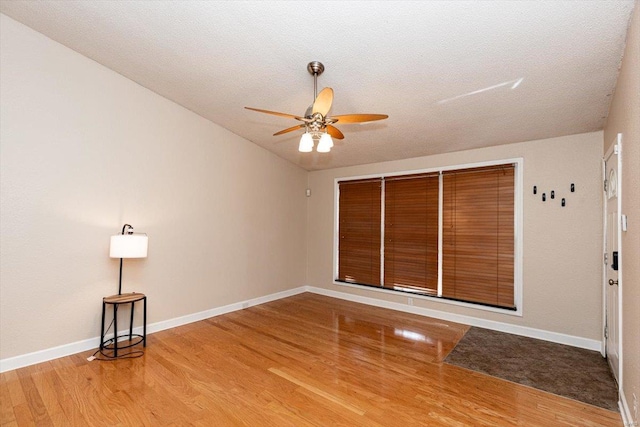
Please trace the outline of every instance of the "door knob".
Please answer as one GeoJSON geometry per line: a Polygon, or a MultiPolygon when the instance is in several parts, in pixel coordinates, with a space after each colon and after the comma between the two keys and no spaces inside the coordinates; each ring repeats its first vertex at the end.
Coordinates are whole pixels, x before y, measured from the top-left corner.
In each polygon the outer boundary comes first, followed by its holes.
{"type": "Polygon", "coordinates": [[[613,284],[618,285],[618,280],[609,279],[608,284],[611,286],[615,285],[613,284]]]}

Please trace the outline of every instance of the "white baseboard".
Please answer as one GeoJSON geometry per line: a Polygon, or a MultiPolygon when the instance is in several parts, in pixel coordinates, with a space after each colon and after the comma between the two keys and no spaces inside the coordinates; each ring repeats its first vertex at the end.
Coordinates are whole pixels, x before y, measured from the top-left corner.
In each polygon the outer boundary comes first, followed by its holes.
{"type": "MultiPolygon", "coordinates": [[[[306,288],[305,286],[231,304],[192,314],[147,325],[147,334],[153,333],[217,316],[249,307],[284,298],[305,292],[306,288]]],[[[0,359],[0,373],[74,354],[98,348],[100,337],[96,337],[26,354],[4,359],[0,359]]],[[[134,328],[133,333],[138,334],[142,334],[142,326],[134,328]]],[[[128,334],[128,329],[122,331],[118,334],[128,334]]]]}
{"type": "Polygon", "coordinates": [[[153,333],[191,323],[239,310],[253,306],[273,301],[295,295],[306,292],[306,287],[302,286],[297,288],[271,294],[265,296],[243,301],[212,309],[164,321],[154,323],[147,326],[147,333],[153,333]]]}
{"type": "Polygon", "coordinates": [[[623,425],[626,427],[634,427],[639,425],[637,422],[635,423],[629,406],[625,396],[624,391],[620,388],[619,395],[619,401],[618,403],[621,416],[623,421],[623,425]]]}
{"type": "Polygon", "coordinates": [[[417,314],[469,325],[548,341],[596,351],[600,351],[601,347],[600,341],[527,327],[462,315],[441,311],[381,300],[376,298],[366,297],[343,292],[310,286],[306,286],[306,290],[310,292],[341,299],[409,313],[417,314]]]}
{"type": "Polygon", "coordinates": [[[88,339],[30,353],[0,360],[0,373],[39,363],[89,350],[97,347],[99,343],[99,337],[88,339]]]}
{"type": "MultiPolygon", "coordinates": [[[[272,301],[302,293],[309,292],[364,304],[436,318],[455,322],[544,340],[591,350],[599,351],[601,347],[600,341],[573,336],[483,319],[397,303],[310,286],[303,286],[296,288],[199,312],[184,316],[147,325],[147,334],[153,333],[206,319],[272,301]]],[[[0,372],[4,372],[97,348],[100,338],[96,337],[30,353],[0,360],[0,372]]],[[[136,327],[133,333],[142,334],[142,327],[136,327]]],[[[626,412],[630,416],[629,409],[621,395],[626,412]]],[[[129,330],[123,330],[120,334],[125,334],[129,330]]]]}

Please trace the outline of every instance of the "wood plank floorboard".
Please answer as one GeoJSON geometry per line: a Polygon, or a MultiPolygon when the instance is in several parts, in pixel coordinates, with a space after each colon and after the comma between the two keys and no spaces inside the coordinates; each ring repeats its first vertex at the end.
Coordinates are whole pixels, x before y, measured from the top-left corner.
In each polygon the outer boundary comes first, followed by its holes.
{"type": "Polygon", "coordinates": [[[617,413],[443,363],[444,359],[469,327],[464,325],[355,303],[306,293],[149,335],[144,357],[112,361],[86,361],[91,351],[0,374],[0,420],[2,426],[183,426],[517,426],[622,426],[621,416],[617,413]]]}

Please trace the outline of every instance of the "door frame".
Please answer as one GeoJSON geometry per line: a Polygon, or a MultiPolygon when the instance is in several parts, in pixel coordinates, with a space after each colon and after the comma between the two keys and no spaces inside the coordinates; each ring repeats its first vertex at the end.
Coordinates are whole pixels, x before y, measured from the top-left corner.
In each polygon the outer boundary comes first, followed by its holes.
{"type": "Polygon", "coordinates": [[[618,341],[618,389],[622,391],[623,358],[622,347],[623,349],[622,332],[623,323],[622,312],[622,295],[623,291],[622,268],[622,233],[621,214],[622,190],[621,186],[622,180],[622,133],[618,133],[604,156],[602,160],[603,177],[602,181],[603,199],[603,212],[602,281],[603,302],[602,341],[602,347],[601,352],[604,358],[607,354],[607,339],[605,335],[605,329],[607,325],[607,287],[609,286],[606,278],[608,265],[611,261],[605,265],[604,259],[607,249],[607,213],[608,201],[607,192],[604,183],[607,178],[607,172],[606,167],[607,161],[613,154],[617,154],[617,199],[616,197],[617,211],[616,219],[617,225],[614,231],[617,235],[618,267],[618,293],[617,297],[618,311],[617,321],[618,341]]]}

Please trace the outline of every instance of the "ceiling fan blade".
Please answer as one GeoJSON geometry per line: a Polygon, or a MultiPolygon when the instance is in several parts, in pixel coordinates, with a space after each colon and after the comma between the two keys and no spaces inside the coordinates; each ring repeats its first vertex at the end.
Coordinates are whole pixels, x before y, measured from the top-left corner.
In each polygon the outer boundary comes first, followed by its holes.
{"type": "Polygon", "coordinates": [[[300,117],[295,115],[266,110],[249,107],[243,107],[246,109],[259,112],[278,116],[296,119],[297,120],[302,120],[304,119],[300,117]]]}
{"type": "Polygon", "coordinates": [[[360,123],[379,120],[387,119],[389,115],[379,114],[348,114],[346,115],[331,116],[330,119],[334,119],[338,122],[342,124],[356,123],[360,123]]]}
{"type": "Polygon", "coordinates": [[[306,126],[303,124],[299,125],[297,125],[280,131],[274,134],[273,136],[276,136],[284,134],[302,128],[303,128],[306,126]]]}
{"type": "Polygon", "coordinates": [[[331,125],[327,125],[326,127],[327,133],[336,139],[344,139],[344,135],[343,134],[340,130],[335,127],[331,125]]]}
{"type": "Polygon", "coordinates": [[[333,99],[333,90],[328,87],[322,90],[318,95],[315,101],[314,101],[312,113],[320,113],[323,117],[327,115],[331,107],[333,99]]]}

